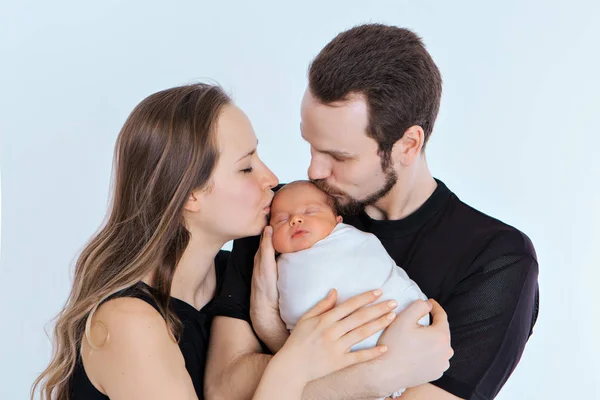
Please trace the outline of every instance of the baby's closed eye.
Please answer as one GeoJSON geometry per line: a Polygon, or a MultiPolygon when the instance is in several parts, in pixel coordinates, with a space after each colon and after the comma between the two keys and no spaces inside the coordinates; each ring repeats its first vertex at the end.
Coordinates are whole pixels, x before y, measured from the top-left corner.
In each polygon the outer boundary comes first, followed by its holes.
{"type": "Polygon", "coordinates": [[[278,216],[274,219],[274,223],[277,224],[287,221],[288,217],[284,215],[285,216],[278,216]]]}

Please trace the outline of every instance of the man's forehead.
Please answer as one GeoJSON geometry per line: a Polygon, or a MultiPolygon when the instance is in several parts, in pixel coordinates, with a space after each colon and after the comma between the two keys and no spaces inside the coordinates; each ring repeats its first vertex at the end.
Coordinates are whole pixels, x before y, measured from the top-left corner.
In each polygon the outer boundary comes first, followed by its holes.
{"type": "Polygon", "coordinates": [[[373,138],[370,137],[361,131],[355,132],[334,131],[327,129],[321,129],[317,130],[305,129],[301,127],[301,134],[303,139],[310,144],[313,149],[322,153],[326,153],[340,157],[353,158],[360,154],[371,151],[371,147],[376,149],[377,145],[373,138]]]}
{"type": "Polygon", "coordinates": [[[338,107],[320,104],[305,108],[302,112],[300,126],[302,137],[311,144],[318,147],[327,147],[327,150],[331,150],[348,151],[344,147],[357,146],[355,145],[363,146],[366,140],[370,139],[367,134],[368,118],[365,105],[354,102],[350,102],[338,107]]]}

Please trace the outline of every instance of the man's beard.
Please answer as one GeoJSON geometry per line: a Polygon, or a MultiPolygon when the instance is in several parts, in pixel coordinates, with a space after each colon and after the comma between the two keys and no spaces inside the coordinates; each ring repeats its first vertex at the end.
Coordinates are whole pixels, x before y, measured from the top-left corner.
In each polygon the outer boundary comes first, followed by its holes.
{"type": "Polygon", "coordinates": [[[397,182],[398,178],[396,172],[390,167],[383,170],[385,177],[385,183],[380,189],[368,196],[363,200],[359,200],[348,195],[348,194],[328,185],[324,179],[311,180],[317,187],[325,192],[334,199],[336,208],[339,213],[349,216],[351,215],[355,215],[362,211],[365,207],[373,204],[388,194],[397,182]]]}

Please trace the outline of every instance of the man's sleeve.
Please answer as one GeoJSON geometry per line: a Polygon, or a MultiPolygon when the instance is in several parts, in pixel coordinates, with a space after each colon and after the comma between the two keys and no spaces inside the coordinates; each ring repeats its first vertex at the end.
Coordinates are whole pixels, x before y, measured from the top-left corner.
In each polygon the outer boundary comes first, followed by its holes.
{"type": "Polygon", "coordinates": [[[451,342],[455,353],[450,362],[450,367],[440,379],[431,383],[461,398],[481,400],[493,399],[498,393],[513,371],[519,361],[537,318],[538,308],[538,266],[534,249],[528,238],[518,231],[505,231],[492,238],[484,249],[473,262],[466,276],[460,280],[447,299],[440,299],[442,306],[447,313],[451,332],[451,342]]]}
{"type": "Polygon", "coordinates": [[[250,301],[250,292],[254,257],[260,242],[260,236],[256,236],[235,240],[233,246],[227,265],[223,274],[223,283],[213,302],[211,309],[212,316],[223,316],[250,321],[249,311],[250,301]]]}

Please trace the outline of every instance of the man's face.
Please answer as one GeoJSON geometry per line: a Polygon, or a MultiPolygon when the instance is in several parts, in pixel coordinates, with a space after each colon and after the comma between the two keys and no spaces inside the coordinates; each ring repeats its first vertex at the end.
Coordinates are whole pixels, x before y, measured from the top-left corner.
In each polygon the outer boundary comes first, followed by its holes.
{"type": "Polygon", "coordinates": [[[334,197],[341,212],[348,214],[355,213],[366,206],[374,203],[387,194],[398,180],[393,168],[383,170],[377,142],[366,134],[368,122],[368,108],[363,96],[352,96],[348,101],[325,105],[316,100],[307,88],[302,102],[301,111],[301,126],[302,136],[311,145],[311,161],[308,171],[309,178],[320,188],[334,197]]]}

